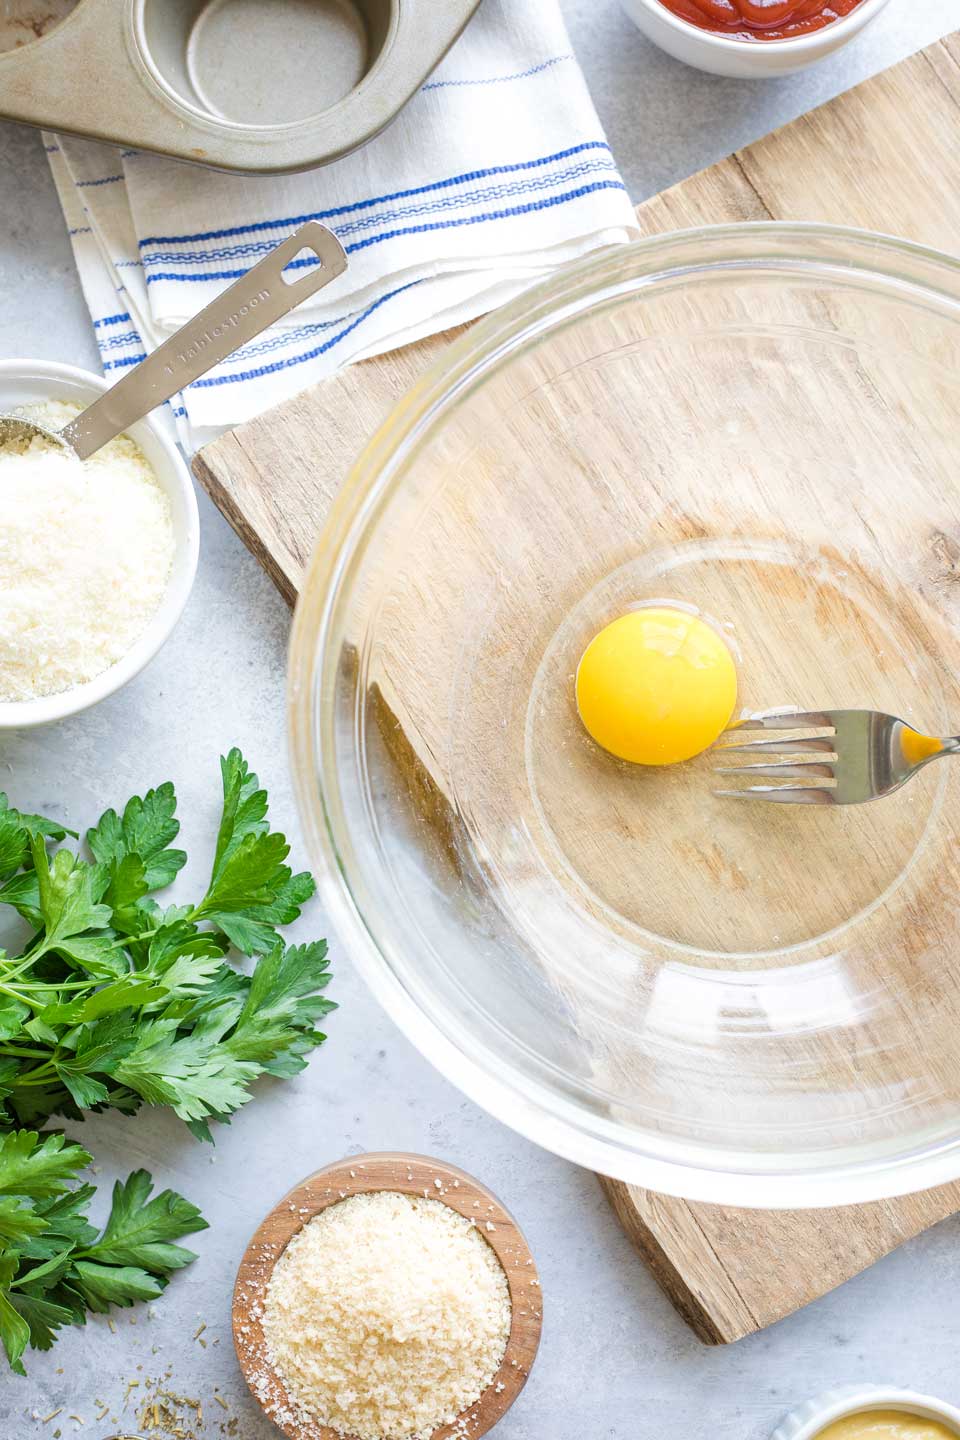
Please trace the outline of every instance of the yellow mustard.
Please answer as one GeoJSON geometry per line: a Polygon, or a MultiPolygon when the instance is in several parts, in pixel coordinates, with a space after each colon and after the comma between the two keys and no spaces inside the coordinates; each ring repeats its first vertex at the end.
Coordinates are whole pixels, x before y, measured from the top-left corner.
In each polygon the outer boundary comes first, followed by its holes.
{"type": "Polygon", "coordinates": [[[815,1440],[960,1440],[956,1431],[941,1421],[891,1408],[870,1410],[844,1416],[834,1421],[817,1433],[815,1440]]]}

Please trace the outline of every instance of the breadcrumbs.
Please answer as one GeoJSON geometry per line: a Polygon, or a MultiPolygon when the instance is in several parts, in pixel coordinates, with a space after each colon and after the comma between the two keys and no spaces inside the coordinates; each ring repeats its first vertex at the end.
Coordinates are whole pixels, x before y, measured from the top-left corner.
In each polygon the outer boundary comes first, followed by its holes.
{"type": "Polygon", "coordinates": [[[510,1300],[506,1277],[493,1250],[473,1223],[442,1202],[389,1191],[355,1195],[320,1212],[291,1240],[276,1265],[266,1295],[262,1324],[270,1358],[302,1420],[318,1422],[361,1440],[420,1440],[473,1404],[493,1379],[503,1358],[510,1327],[510,1300]]]}

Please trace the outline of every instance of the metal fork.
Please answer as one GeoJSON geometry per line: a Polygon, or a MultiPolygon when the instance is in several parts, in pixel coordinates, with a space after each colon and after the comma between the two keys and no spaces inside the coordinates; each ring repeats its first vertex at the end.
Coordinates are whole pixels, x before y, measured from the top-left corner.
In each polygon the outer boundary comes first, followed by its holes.
{"type": "Polygon", "coordinates": [[[715,747],[725,755],[746,754],[765,757],[755,762],[719,766],[716,773],[748,779],[799,780],[810,784],[757,784],[715,791],[718,796],[793,804],[847,805],[864,803],[894,792],[929,762],[944,755],[960,753],[960,737],[936,738],[922,734],[895,716],[867,710],[831,710],[818,712],[783,713],[742,720],[726,733],[735,737],[715,747]],[[737,738],[743,731],[760,730],[773,732],[815,730],[817,735],[788,739],[777,736],[741,742],[737,738]],[[772,761],[766,757],[783,755],[793,758],[772,761]]]}

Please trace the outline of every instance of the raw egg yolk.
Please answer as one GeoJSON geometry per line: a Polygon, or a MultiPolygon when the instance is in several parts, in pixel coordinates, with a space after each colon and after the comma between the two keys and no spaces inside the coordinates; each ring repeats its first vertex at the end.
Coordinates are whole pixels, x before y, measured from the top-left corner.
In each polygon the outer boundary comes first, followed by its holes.
{"type": "Polygon", "coordinates": [[[646,765],[666,765],[689,759],[709,747],[727,726],[735,706],[737,686],[733,656],[717,631],[693,614],[664,607],[648,607],[629,612],[606,626],[587,646],[576,673],[576,700],[581,720],[591,737],[604,749],[623,760],[646,765]]]}
{"type": "Polygon", "coordinates": [[[909,764],[916,764],[940,753],[943,749],[943,742],[939,739],[923,735],[906,727],[901,734],[901,748],[903,759],[909,764]]]}

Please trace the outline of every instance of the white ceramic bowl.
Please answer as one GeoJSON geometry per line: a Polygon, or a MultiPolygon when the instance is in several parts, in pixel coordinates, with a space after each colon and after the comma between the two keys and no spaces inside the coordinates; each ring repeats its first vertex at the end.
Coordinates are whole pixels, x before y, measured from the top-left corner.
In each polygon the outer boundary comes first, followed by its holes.
{"type": "Polygon", "coordinates": [[[732,78],[764,79],[796,72],[816,63],[848,43],[879,14],[889,0],[864,0],[848,15],[809,35],[784,41],[755,41],[732,39],[702,30],[677,17],[657,0],[621,0],[624,10],[647,37],[673,57],[703,71],[732,78]]]}
{"type": "MultiPolygon", "coordinates": [[[[112,666],[93,679],[64,692],[23,702],[0,702],[0,731],[49,724],[80,712],[120,689],[154,657],[166,640],[183,611],[195,577],[199,550],[199,517],[193,483],[187,465],[159,423],[151,415],[130,428],[128,433],[140,446],[170,502],[175,542],[173,565],[166,592],[152,620],[131,649],[112,666]]],[[[89,404],[111,384],[101,377],[74,366],[53,362],[14,359],[0,362],[0,412],[24,405],[49,400],[89,404]]]]}
{"type": "Polygon", "coordinates": [[[869,1385],[851,1386],[833,1388],[813,1398],[786,1415],[772,1435],[770,1440],[812,1440],[829,1424],[848,1415],[879,1409],[896,1409],[943,1423],[960,1437],[960,1409],[934,1397],[899,1388],[869,1385]]]}

